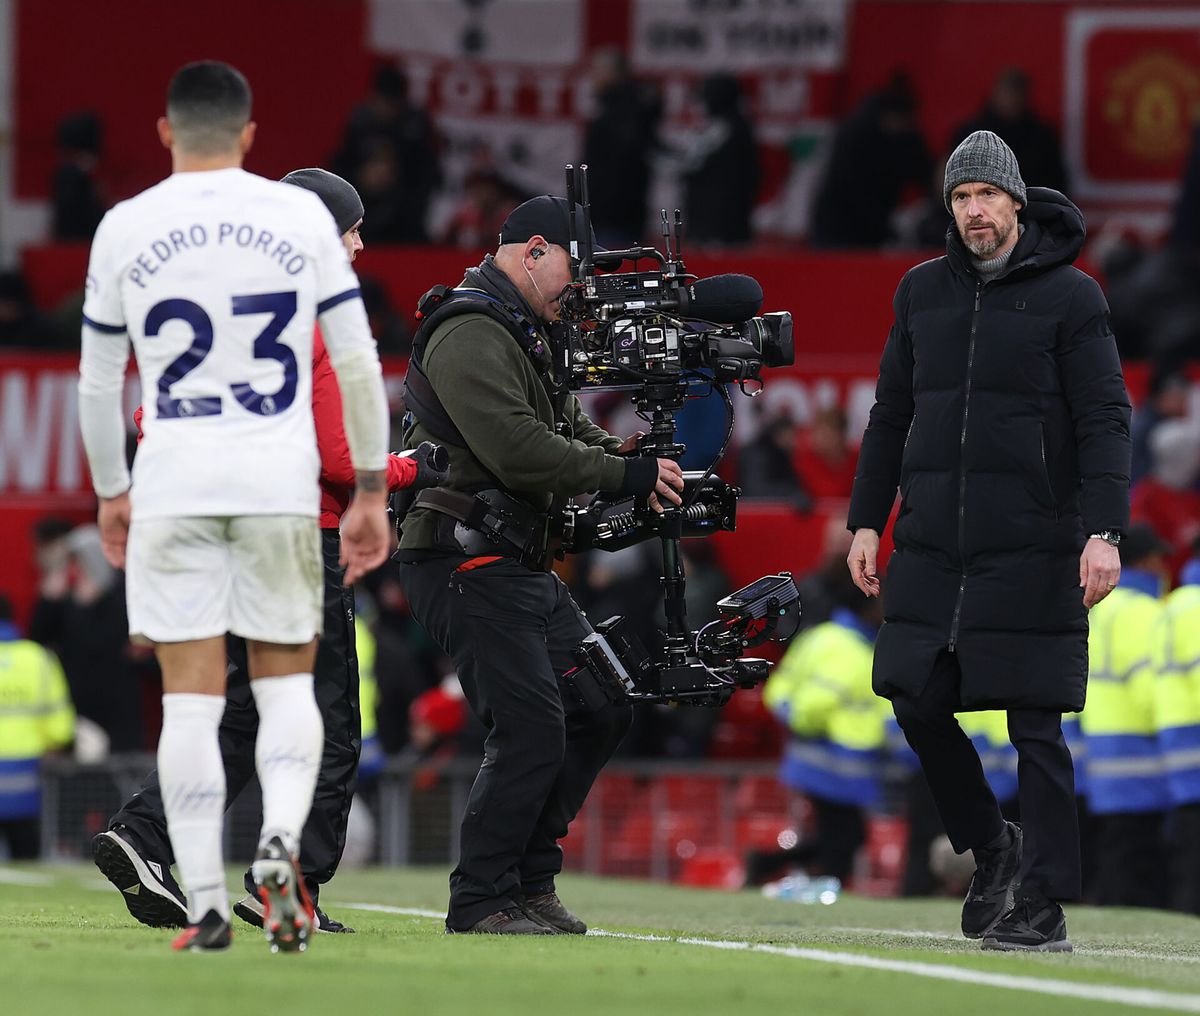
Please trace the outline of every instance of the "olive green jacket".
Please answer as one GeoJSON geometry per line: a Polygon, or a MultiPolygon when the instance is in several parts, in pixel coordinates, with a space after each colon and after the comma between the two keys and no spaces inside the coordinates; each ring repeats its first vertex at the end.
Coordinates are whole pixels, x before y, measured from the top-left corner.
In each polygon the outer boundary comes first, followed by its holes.
{"type": "MultiPolygon", "coordinates": [[[[568,397],[564,414],[570,425],[571,438],[555,433],[552,400],[528,356],[503,326],[485,315],[472,313],[450,318],[436,328],[426,345],[421,365],[444,408],[470,447],[464,447],[436,437],[418,422],[405,430],[405,445],[411,449],[425,439],[445,445],[450,455],[449,482],[441,488],[469,493],[501,485],[542,512],[548,509],[554,497],[562,499],[599,490],[617,491],[625,476],[625,460],[613,454],[622,442],[589,420],[574,394],[568,397]]],[[[436,549],[435,528],[440,513],[414,507],[405,518],[400,546],[402,550],[436,549]]]]}

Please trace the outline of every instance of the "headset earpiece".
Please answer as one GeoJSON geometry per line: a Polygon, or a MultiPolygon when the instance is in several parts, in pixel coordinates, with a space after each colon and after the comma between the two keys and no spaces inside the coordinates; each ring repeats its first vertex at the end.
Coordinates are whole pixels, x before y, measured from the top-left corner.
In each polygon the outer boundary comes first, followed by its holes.
{"type": "Polygon", "coordinates": [[[531,257],[536,260],[542,257],[546,253],[545,249],[539,248],[533,248],[531,251],[531,257]]]}

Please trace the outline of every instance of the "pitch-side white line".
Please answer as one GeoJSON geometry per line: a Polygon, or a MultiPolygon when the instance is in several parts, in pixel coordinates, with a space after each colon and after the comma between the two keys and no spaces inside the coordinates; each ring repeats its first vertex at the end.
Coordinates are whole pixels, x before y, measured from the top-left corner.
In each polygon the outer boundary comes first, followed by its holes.
{"type": "MultiPolygon", "coordinates": [[[[801,947],[779,946],[741,941],[634,934],[591,929],[588,936],[621,938],[642,941],[662,941],[715,949],[763,953],[822,963],[907,974],[934,979],[967,983],[1055,996],[1189,1013],[1200,1013],[1200,995],[1182,994],[1158,990],[1094,984],[1027,976],[993,973],[966,968],[801,947]]],[[[339,903],[346,908],[431,918],[443,918],[442,912],[377,904],[339,903]]],[[[875,933],[870,929],[840,929],[875,933]]],[[[919,934],[940,937],[939,933],[927,932],[919,934]]],[[[889,929],[889,933],[907,934],[889,929]]]]}
{"type": "Polygon", "coordinates": [[[37,887],[47,886],[56,881],[54,877],[10,868],[0,867],[0,883],[37,887]]]}
{"type": "MultiPolygon", "coordinates": [[[[1192,955],[1156,952],[1141,950],[1117,948],[1077,946],[1075,950],[1076,955],[1112,958],[1124,958],[1172,963],[1200,964],[1200,955],[1192,955]]],[[[925,930],[916,930],[868,928],[847,926],[831,926],[823,930],[832,932],[870,936],[886,936],[902,938],[918,938],[948,941],[955,941],[965,946],[969,945],[968,941],[959,935],[925,930]]]]}
{"type": "Polygon", "coordinates": [[[407,908],[371,903],[339,903],[338,906],[350,909],[429,918],[444,918],[444,911],[436,911],[418,908],[407,908]]]}

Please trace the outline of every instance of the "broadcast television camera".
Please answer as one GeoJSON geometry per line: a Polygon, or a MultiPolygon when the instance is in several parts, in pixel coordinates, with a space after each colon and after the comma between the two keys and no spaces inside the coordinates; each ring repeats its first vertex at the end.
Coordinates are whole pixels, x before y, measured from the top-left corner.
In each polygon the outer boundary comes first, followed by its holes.
{"type": "Polygon", "coordinates": [[[658,513],[643,505],[614,503],[599,496],[586,505],[568,507],[563,518],[563,546],[566,551],[617,550],[657,536],[662,545],[664,600],[667,628],[661,653],[648,653],[620,616],[605,620],[575,651],[576,667],[563,678],[593,709],[620,699],[723,705],[738,687],[752,687],[767,678],[767,660],[740,657],[743,651],[773,637],[788,638],[794,629],[779,632],[780,619],[799,614],[799,595],[789,572],[763,577],[718,602],[719,619],[693,633],[687,627],[680,539],[734,530],[739,490],[713,474],[732,436],[734,409],[726,384],[735,383],[749,396],[762,390],[761,368],[793,363],[792,315],[785,311],[759,315],[763,289],[751,276],[731,274],[699,279],[687,272],[682,257],[682,215],[675,209],[673,226],[662,211],[663,248],[593,249],[586,167],[566,166],[567,208],[582,208],[582,228],[568,215],[573,281],[560,297],[560,319],[555,328],[555,384],[578,391],[625,390],[650,428],[639,438],[637,455],[677,459],[686,449],[675,440],[675,414],[689,397],[718,393],[725,403],[729,423],[721,450],[705,471],[686,472],[682,505],[658,513]],[[653,270],[637,271],[639,261],[653,260],[653,270]],[[635,270],[616,271],[630,261],[635,270]]]}

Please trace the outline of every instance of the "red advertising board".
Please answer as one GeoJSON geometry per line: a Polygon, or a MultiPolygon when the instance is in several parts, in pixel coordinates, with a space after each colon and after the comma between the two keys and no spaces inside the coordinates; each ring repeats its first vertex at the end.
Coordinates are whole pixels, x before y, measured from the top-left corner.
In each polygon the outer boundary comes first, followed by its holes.
{"type": "Polygon", "coordinates": [[[1141,7],[1073,11],[1068,18],[1066,96],[1067,151],[1081,197],[1093,199],[1154,200],[1169,197],[1178,181],[1191,141],[1192,128],[1200,114],[1200,11],[1183,9],[1148,9],[1141,7]]]}

